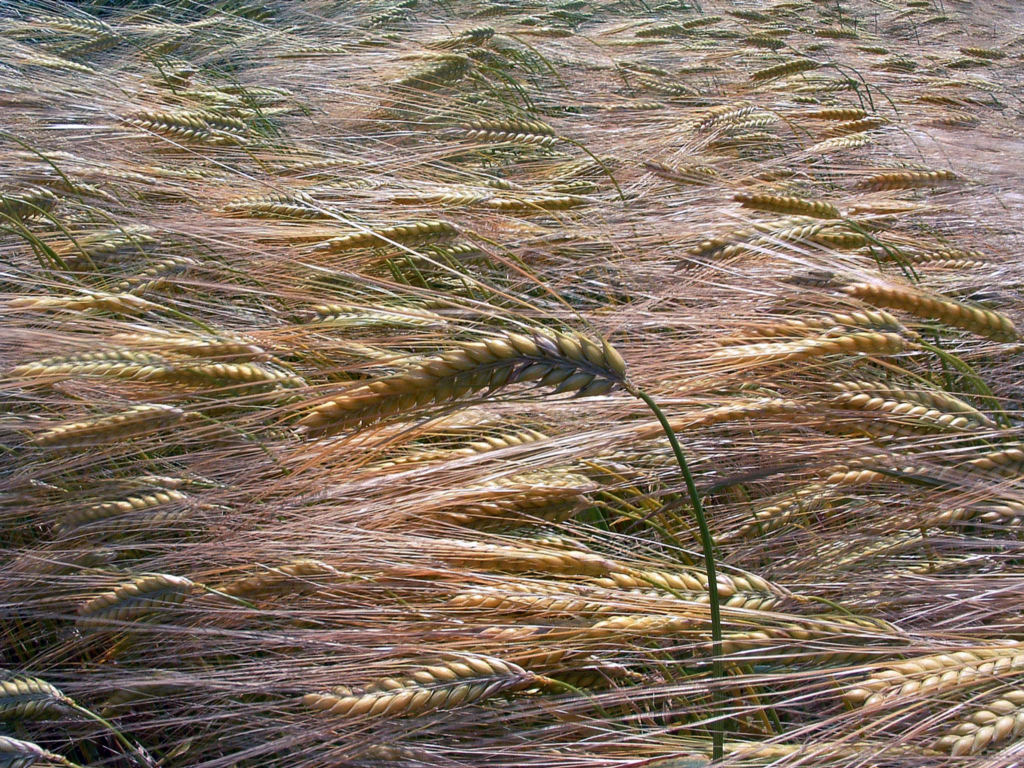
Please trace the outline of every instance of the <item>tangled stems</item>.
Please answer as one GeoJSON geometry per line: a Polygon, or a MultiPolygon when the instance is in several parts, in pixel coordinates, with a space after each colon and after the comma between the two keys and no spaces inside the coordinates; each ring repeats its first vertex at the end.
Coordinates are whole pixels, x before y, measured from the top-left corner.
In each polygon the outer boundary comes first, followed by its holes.
{"type": "MultiPolygon", "coordinates": [[[[650,409],[660,423],[670,444],[684,479],[697,523],[705,562],[708,586],[712,636],[712,661],[713,677],[717,680],[724,678],[724,667],[721,660],[722,632],[721,612],[718,592],[713,539],[709,528],[701,499],[677,438],[667,418],[660,408],[649,395],[627,383],[626,391],[643,401],[650,409]]],[[[715,724],[712,730],[713,744],[713,760],[720,760],[724,754],[724,719],[715,724]]],[[[720,704],[722,700],[722,692],[715,688],[713,692],[714,701],[720,704]]]]}

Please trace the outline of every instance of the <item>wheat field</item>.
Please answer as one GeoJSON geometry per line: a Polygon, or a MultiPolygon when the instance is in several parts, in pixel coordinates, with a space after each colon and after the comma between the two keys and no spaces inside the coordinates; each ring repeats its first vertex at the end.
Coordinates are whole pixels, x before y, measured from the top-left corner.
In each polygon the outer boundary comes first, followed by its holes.
{"type": "Polygon", "coordinates": [[[535,0],[49,1],[0,2],[0,768],[36,766],[154,768],[405,766],[592,768],[1010,766],[1024,763],[1024,343],[1024,7],[1016,0],[535,0]]]}

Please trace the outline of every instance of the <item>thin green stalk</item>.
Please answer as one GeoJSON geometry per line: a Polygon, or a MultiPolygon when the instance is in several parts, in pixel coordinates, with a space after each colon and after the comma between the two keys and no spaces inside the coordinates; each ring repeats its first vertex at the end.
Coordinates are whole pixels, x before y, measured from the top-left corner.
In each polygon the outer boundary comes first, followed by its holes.
{"type": "MultiPolygon", "coordinates": [[[[712,666],[714,680],[719,681],[724,678],[724,667],[721,657],[723,639],[720,600],[719,599],[715,561],[714,542],[709,528],[701,499],[679,443],[668,419],[651,397],[641,390],[628,386],[627,390],[646,404],[659,421],[668,439],[684,479],[699,529],[707,575],[712,633],[712,666]]],[[[713,760],[720,760],[724,755],[724,734],[725,720],[719,720],[712,729],[713,745],[713,760]]],[[[723,692],[717,688],[712,691],[715,703],[721,706],[723,699],[723,692]]]]}
{"type": "Polygon", "coordinates": [[[106,719],[70,699],[66,699],[63,703],[79,715],[96,722],[107,728],[117,741],[138,761],[141,766],[147,766],[151,768],[155,765],[153,759],[144,752],[140,747],[129,740],[111,723],[106,719]]]}

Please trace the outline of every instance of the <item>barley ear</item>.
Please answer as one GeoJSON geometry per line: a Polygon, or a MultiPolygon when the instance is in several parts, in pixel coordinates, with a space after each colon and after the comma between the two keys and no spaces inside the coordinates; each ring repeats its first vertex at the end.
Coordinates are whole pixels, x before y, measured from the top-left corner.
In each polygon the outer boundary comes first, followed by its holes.
{"type": "Polygon", "coordinates": [[[439,405],[460,399],[473,392],[484,390],[489,393],[513,383],[537,382],[539,386],[554,386],[554,393],[575,392],[577,397],[604,394],[625,383],[625,360],[605,341],[598,342],[580,334],[534,329],[527,333],[513,332],[472,342],[465,342],[440,356],[423,360],[396,375],[366,384],[311,409],[298,423],[307,433],[332,434],[353,426],[375,422],[431,404],[439,405]]]}

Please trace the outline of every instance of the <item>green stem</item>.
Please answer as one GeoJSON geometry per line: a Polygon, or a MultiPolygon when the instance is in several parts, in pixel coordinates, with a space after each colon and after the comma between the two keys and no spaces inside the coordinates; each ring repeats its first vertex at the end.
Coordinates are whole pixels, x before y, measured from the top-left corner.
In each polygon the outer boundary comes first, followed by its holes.
{"type": "Polygon", "coordinates": [[[153,760],[136,745],[130,741],[111,723],[101,716],[69,699],[65,703],[68,707],[80,715],[96,722],[106,727],[115,738],[135,759],[142,766],[147,766],[151,768],[154,766],[153,760]]]}
{"type": "MultiPolygon", "coordinates": [[[[722,643],[722,623],[715,562],[714,542],[709,528],[701,499],[677,438],[666,416],[650,396],[641,390],[629,387],[628,391],[643,401],[649,407],[660,423],[670,444],[684,479],[699,529],[706,569],[712,630],[712,666],[714,680],[719,681],[724,678],[724,666],[721,659],[722,643]]],[[[719,720],[712,729],[713,745],[713,760],[720,760],[724,754],[724,720],[719,720]]],[[[715,703],[721,705],[723,698],[723,692],[716,687],[712,692],[715,703]]]]}

